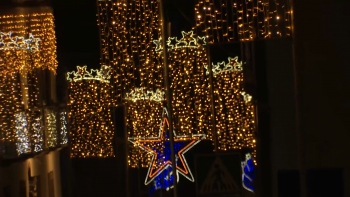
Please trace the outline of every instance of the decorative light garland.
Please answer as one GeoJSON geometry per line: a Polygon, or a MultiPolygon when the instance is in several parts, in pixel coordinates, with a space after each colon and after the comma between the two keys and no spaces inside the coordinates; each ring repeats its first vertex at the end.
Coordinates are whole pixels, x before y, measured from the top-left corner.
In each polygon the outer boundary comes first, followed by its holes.
{"type": "Polygon", "coordinates": [[[100,70],[91,69],[91,73],[86,70],[87,66],[82,66],[84,67],[77,66],[77,72],[74,71],[70,72],[67,73],[67,80],[70,82],[72,82],[72,80],[75,82],[82,80],[96,80],[107,83],[110,83],[109,80],[111,78],[110,73],[110,69],[108,66],[104,65],[102,65],[100,70]],[[72,78],[72,74],[75,77],[73,78],[72,78]]]}
{"type": "Polygon", "coordinates": [[[24,75],[27,73],[31,73],[36,68],[48,69],[56,73],[57,63],[56,56],[56,40],[54,26],[54,18],[52,13],[48,12],[49,13],[37,13],[13,15],[0,15],[0,39],[0,73],[7,74],[19,72],[24,75]],[[29,35],[29,39],[24,39],[24,35],[29,35]]]}
{"type": "Polygon", "coordinates": [[[139,87],[143,87],[152,90],[160,89],[162,92],[164,83],[163,78],[163,71],[161,55],[155,51],[156,47],[152,43],[153,40],[161,37],[161,26],[159,14],[159,4],[157,0],[134,0],[130,1],[97,1],[98,6],[97,23],[100,29],[101,41],[101,63],[111,67],[112,75],[111,81],[115,98],[115,103],[120,104],[124,103],[125,94],[139,87]]]}
{"type": "Polygon", "coordinates": [[[57,146],[58,139],[58,135],[56,125],[56,113],[52,110],[46,110],[46,114],[45,112],[46,117],[47,137],[47,144],[48,148],[55,147],[57,146]]]}
{"type": "MultiPolygon", "coordinates": [[[[204,65],[208,63],[206,47],[198,47],[192,48],[191,47],[185,48],[175,48],[169,51],[169,56],[168,60],[169,66],[169,77],[171,81],[170,87],[172,90],[173,128],[177,131],[179,135],[200,134],[208,133],[210,124],[212,122],[210,112],[210,107],[208,86],[206,86],[206,78],[204,65]]],[[[187,33],[188,39],[182,39],[185,41],[191,39],[193,44],[194,42],[193,37],[191,32],[187,33]]]]}
{"type": "Polygon", "coordinates": [[[60,136],[61,140],[60,144],[63,145],[68,143],[68,135],[67,122],[66,118],[67,112],[65,111],[61,111],[60,114],[60,136]]]}
{"type": "MultiPolygon", "coordinates": [[[[162,149],[164,143],[170,139],[165,139],[164,133],[165,127],[164,123],[169,124],[167,119],[168,113],[164,107],[162,116],[163,122],[161,122],[158,137],[129,137],[128,140],[135,145],[153,155],[152,156],[151,164],[148,169],[147,175],[145,181],[145,185],[147,185],[151,182],[168,167],[173,165],[169,159],[171,158],[166,159],[165,156],[162,158],[158,156],[162,154],[156,151],[163,151],[161,150],[156,150],[156,147],[162,149]]],[[[179,150],[177,154],[181,161],[183,168],[180,167],[180,165],[176,165],[177,171],[189,180],[193,182],[194,180],[193,176],[184,157],[184,153],[185,153],[203,139],[205,138],[205,134],[195,134],[191,136],[177,136],[174,130],[174,141],[177,142],[192,141],[184,147],[179,150]]]]}
{"type": "Polygon", "coordinates": [[[13,39],[11,31],[7,33],[1,32],[0,33],[0,50],[15,50],[13,49],[22,50],[20,49],[27,50],[31,50],[34,52],[36,52],[39,48],[39,44],[40,38],[35,38],[30,32],[28,40],[23,37],[17,36],[14,38],[13,39]]]}
{"type": "Polygon", "coordinates": [[[28,130],[28,122],[26,114],[24,112],[20,112],[15,114],[15,120],[16,138],[16,146],[17,154],[20,155],[22,154],[31,152],[30,138],[28,130]]]}
{"type": "Polygon", "coordinates": [[[246,93],[247,92],[242,92],[241,95],[242,95],[244,100],[246,104],[251,102],[252,100],[252,96],[246,93]]]}
{"type": "MultiPolygon", "coordinates": [[[[212,72],[214,76],[223,73],[221,72],[237,71],[239,71],[238,72],[243,70],[242,61],[240,62],[238,62],[238,56],[237,56],[233,58],[229,57],[228,59],[228,63],[227,64],[223,61],[224,62],[220,62],[215,65],[212,62],[212,72]]],[[[206,75],[209,75],[209,72],[208,65],[204,65],[204,66],[207,71],[206,70],[206,75]]]]}
{"type": "Polygon", "coordinates": [[[101,78],[95,79],[97,78],[90,79],[90,77],[86,70],[86,66],[82,67],[78,67],[78,72],[73,72],[77,78],[72,80],[67,79],[69,82],[69,97],[68,108],[69,110],[68,117],[70,121],[70,136],[71,158],[103,157],[102,158],[114,156],[112,143],[113,141],[114,129],[114,125],[112,121],[111,109],[110,108],[114,102],[112,97],[111,99],[112,87],[106,80],[109,78],[109,68],[102,66],[102,69],[96,73],[100,74],[101,78]]]}
{"type": "Polygon", "coordinates": [[[259,1],[245,0],[240,1],[232,0],[196,0],[195,3],[196,33],[207,38],[209,43],[218,43],[240,41],[245,41],[270,38],[287,37],[291,36],[291,23],[292,13],[290,0],[275,1],[263,0],[259,1]]]}
{"type": "Polygon", "coordinates": [[[44,129],[42,124],[41,115],[42,114],[38,114],[40,115],[35,118],[34,117],[32,124],[32,128],[33,132],[31,137],[34,147],[34,152],[39,152],[43,150],[44,148],[44,142],[43,133],[44,129]]]}
{"type": "MultiPolygon", "coordinates": [[[[169,37],[167,43],[169,50],[185,48],[196,48],[206,45],[206,38],[204,37],[199,37],[199,35],[196,39],[193,35],[193,31],[188,32],[182,31],[182,37],[179,41],[177,38],[178,37],[169,37]]],[[[157,41],[153,41],[157,46],[156,51],[162,50],[161,49],[161,47],[159,47],[160,42],[161,44],[161,39],[157,41]]]]}
{"type": "MultiPolygon", "coordinates": [[[[157,127],[161,124],[161,120],[163,107],[163,103],[150,100],[137,100],[136,102],[130,101],[127,102],[127,120],[126,125],[128,133],[128,136],[133,137],[149,137],[158,135],[158,131],[157,127]]],[[[128,162],[130,166],[134,168],[139,167],[148,167],[151,160],[151,155],[142,149],[135,147],[130,143],[129,149],[128,162]]]]}
{"type": "Polygon", "coordinates": [[[160,102],[164,101],[164,97],[165,93],[164,91],[161,91],[157,89],[156,92],[150,91],[144,91],[144,89],[142,88],[135,88],[134,90],[129,93],[126,93],[126,95],[125,100],[127,101],[131,100],[131,101],[135,102],[139,100],[149,100],[153,101],[160,102]]]}
{"type": "Polygon", "coordinates": [[[253,185],[254,179],[254,163],[252,157],[250,153],[247,153],[246,156],[245,161],[241,162],[242,172],[242,184],[243,188],[249,191],[254,193],[254,189],[253,185]]]}
{"type": "MultiPolygon", "coordinates": [[[[216,134],[213,133],[211,127],[209,127],[209,138],[215,141],[214,136],[216,136],[218,143],[218,149],[224,151],[232,149],[238,150],[244,148],[251,150],[253,157],[256,158],[255,118],[255,114],[254,103],[252,102],[252,97],[244,91],[244,80],[242,64],[238,62],[238,57],[234,58],[229,58],[229,63],[225,64],[224,62],[216,64],[217,66],[213,70],[213,81],[214,97],[215,113],[214,115],[216,123],[216,134]]],[[[209,84],[209,77],[207,77],[207,84],[209,84]]],[[[257,161],[254,159],[255,165],[257,161]]]]}

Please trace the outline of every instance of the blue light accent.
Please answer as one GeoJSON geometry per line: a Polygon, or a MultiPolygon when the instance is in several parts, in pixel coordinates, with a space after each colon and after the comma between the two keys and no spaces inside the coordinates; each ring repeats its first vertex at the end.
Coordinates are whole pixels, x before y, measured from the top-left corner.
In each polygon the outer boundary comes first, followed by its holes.
{"type": "Polygon", "coordinates": [[[243,171],[244,169],[243,177],[243,181],[242,179],[243,185],[243,187],[249,191],[254,192],[253,182],[254,180],[254,163],[252,159],[251,158],[247,160],[244,162],[244,166],[243,171]]]}
{"type": "MultiPolygon", "coordinates": [[[[153,184],[153,185],[150,192],[151,194],[155,191],[162,188],[163,189],[170,189],[173,185],[173,181],[172,166],[170,166],[166,169],[154,179],[153,184]],[[170,180],[169,178],[170,175],[170,180]]],[[[158,159],[163,158],[162,161],[172,161],[171,158],[171,154],[170,141],[165,141],[164,144],[164,148],[163,150],[159,150],[157,151],[158,157],[158,159]]],[[[174,142],[175,155],[179,154],[178,153],[185,144],[184,140],[181,142],[174,142]]],[[[166,137],[168,140],[169,138],[169,133],[167,130],[166,137]]],[[[177,165],[179,164],[179,161],[176,161],[177,165]]],[[[160,164],[160,163],[161,162],[157,163],[160,164]]]]}

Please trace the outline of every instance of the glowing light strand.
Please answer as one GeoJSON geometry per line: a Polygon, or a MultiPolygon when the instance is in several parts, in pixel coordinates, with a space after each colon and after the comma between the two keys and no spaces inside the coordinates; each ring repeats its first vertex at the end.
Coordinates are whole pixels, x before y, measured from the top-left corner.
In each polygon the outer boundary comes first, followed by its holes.
{"type": "Polygon", "coordinates": [[[0,33],[0,50],[11,50],[15,49],[20,50],[30,50],[34,52],[39,49],[39,44],[40,38],[35,38],[30,32],[28,40],[23,37],[18,36],[14,37],[12,37],[12,33],[11,31],[7,33],[1,32],[0,33]]]}
{"type": "MultiPolygon", "coordinates": [[[[177,37],[169,37],[167,41],[168,50],[178,49],[185,48],[196,48],[206,45],[206,39],[207,38],[203,37],[198,36],[196,39],[193,35],[193,31],[188,32],[182,31],[182,38],[178,40],[177,37]]],[[[162,50],[161,42],[161,38],[158,40],[154,40],[153,42],[156,46],[156,47],[155,51],[158,52],[162,50]]]]}
{"type": "Polygon", "coordinates": [[[82,66],[84,67],[77,66],[77,72],[74,71],[70,72],[67,73],[67,77],[66,79],[70,82],[74,81],[75,82],[83,80],[96,80],[107,83],[110,83],[109,79],[111,78],[110,73],[110,69],[108,66],[104,65],[102,65],[100,70],[91,69],[91,73],[86,70],[87,66],[82,66]]]}
{"type": "MultiPolygon", "coordinates": [[[[163,120],[160,125],[160,128],[159,133],[157,137],[129,137],[128,140],[135,145],[153,155],[152,156],[152,157],[150,165],[148,169],[147,175],[145,181],[145,185],[147,185],[151,182],[157,177],[166,169],[170,166],[172,166],[172,162],[170,161],[166,161],[157,171],[152,174],[154,166],[154,161],[156,157],[157,153],[153,150],[146,147],[139,142],[146,141],[151,141],[160,140],[162,139],[162,135],[164,131],[163,124],[163,120]]],[[[203,139],[204,139],[206,135],[204,134],[198,134],[177,136],[174,129],[173,131],[175,140],[184,141],[191,140],[193,141],[177,153],[179,154],[178,155],[183,164],[185,169],[184,170],[176,166],[176,170],[186,178],[191,181],[194,182],[194,178],[190,169],[184,156],[184,154],[203,139]],[[197,138],[197,140],[193,140],[193,138],[197,138]]],[[[164,119],[165,113],[167,118],[168,115],[167,108],[163,108],[163,112],[162,116],[164,120],[168,123],[166,118],[165,117],[164,119]]]]}
{"type": "Polygon", "coordinates": [[[142,88],[135,88],[135,89],[128,93],[126,93],[126,95],[125,100],[129,101],[129,100],[135,102],[139,100],[150,100],[158,102],[164,101],[164,97],[165,93],[164,91],[159,91],[161,90],[157,89],[156,92],[150,91],[144,91],[144,89],[142,88]]]}
{"type": "Polygon", "coordinates": [[[47,130],[47,143],[49,148],[54,147],[57,145],[58,135],[57,136],[56,120],[56,116],[55,112],[51,111],[52,110],[47,110],[46,116],[47,130]]]}
{"type": "Polygon", "coordinates": [[[34,150],[35,152],[39,152],[43,150],[44,146],[43,131],[43,127],[41,118],[40,116],[36,118],[35,118],[33,122],[32,123],[33,134],[32,135],[32,140],[34,144],[34,150]]]}
{"type": "MultiPolygon", "coordinates": [[[[237,56],[233,58],[229,57],[228,59],[228,63],[227,64],[223,61],[224,62],[220,62],[215,65],[212,62],[212,71],[214,76],[220,74],[224,72],[235,71],[239,72],[243,70],[242,64],[242,60],[241,62],[238,62],[238,56],[237,56]]],[[[209,72],[208,65],[204,65],[204,66],[207,71],[206,70],[206,75],[209,75],[209,72]]]]}
{"type": "Polygon", "coordinates": [[[16,138],[16,146],[17,154],[20,155],[22,154],[31,152],[30,143],[30,138],[28,130],[28,121],[25,112],[20,112],[15,114],[15,120],[16,138]]]}
{"type": "Polygon", "coordinates": [[[60,113],[60,134],[61,140],[60,144],[63,145],[68,143],[68,136],[67,123],[66,116],[67,112],[63,111],[61,112],[60,113]]]}

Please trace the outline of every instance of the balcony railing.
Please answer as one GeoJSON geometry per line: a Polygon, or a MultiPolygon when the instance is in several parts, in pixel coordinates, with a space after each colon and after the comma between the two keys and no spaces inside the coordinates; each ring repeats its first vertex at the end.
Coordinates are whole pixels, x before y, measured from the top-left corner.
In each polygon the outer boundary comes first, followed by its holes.
{"type": "Polygon", "coordinates": [[[47,150],[66,145],[68,142],[68,137],[67,114],[66,109],[55,107],[47,107],[43,109],[30,109],[16,112],[13,117],[8,119],[7,123],[11,129],[1,133],[2,136],[1,155],[3,159],[12,159],[25,154],[35,154],[47,150]]]}

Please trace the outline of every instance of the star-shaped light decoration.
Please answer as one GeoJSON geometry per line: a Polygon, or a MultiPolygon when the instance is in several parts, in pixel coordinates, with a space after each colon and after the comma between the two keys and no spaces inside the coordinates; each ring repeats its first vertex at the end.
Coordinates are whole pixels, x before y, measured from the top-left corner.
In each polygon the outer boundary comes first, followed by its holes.
{"type": "Polygon", "coordinates": [[[29,38],[30,39],[26,39],[27,45],[28,43],[28,49],[32,50],[32,51],[40,49],[39,48],[39,44],[40,38],[35,38],[32,33],[30,33],[29,38]]]}
{"type": "Polygon", "coordinates": [[[153,42],[156,46],[155,52],[156,51],[157,52],[162,50],[163,48],[162,49],[162,45],[161,41],[162,43],[162,38],[161,37],[157,40],[153,40],[153,42]]]}
{"type": "Polygon", "coordinates": [[[183,46],[195,46],[197,45],[197,41],[193,36],[193,31],[187,32],[183,31],[181,32],[183,37],[179,40],[176,46],[178,47],[183,46]]]}
{"type": "Polygon", "coordinates": [[[169,49],[174,49],[178,42],[178,41],[176,37],[169,37],[167,43],[167,47],[168,45],[169,49]]]}
{"type": "MultiPolygon", "coordinates": [[[[170,151],[166,151],[170,149],[170,140],[165,129],[165,125],[169,126],[168,120],[167,118],[168,114],[166,108],[163,108],[162,120],[159,131],[159,135],[156,137],[129,137],[128,140],[135,145],[153,155],[152,157],[145,181],[145,185],[147,185],[151,182],[166,169],[171,168],[173,164],[170,157],[170,151]]],[[[205,138],[205,134],[194,134],[191,136],[177,136],[173,130],[174,136],[175,153],[178,157],[179,163],[176,164],[176,171],[181,174],[189,180],[194,182],[194,178],[189,168],[185,158],[184,159],[184,154],[203,139],[205,138]]]]}

